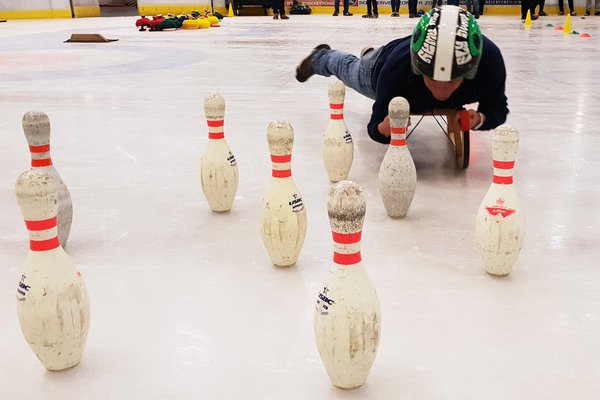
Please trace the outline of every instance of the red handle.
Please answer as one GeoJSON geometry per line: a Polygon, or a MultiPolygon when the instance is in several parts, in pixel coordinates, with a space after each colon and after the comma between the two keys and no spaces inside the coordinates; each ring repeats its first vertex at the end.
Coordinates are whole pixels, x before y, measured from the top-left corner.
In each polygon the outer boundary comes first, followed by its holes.
{"type": "Polygon", "coordinates": [[[467,110],[464,110],[460,111],[460,121],[461,129],[464,133],[470,130],[470,115],[468,111],[467,110]]]}

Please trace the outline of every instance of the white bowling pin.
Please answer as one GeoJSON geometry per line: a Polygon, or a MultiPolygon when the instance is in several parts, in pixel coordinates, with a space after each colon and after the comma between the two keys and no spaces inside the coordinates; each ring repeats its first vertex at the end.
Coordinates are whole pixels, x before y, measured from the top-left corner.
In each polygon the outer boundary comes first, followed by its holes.
{"type": "Polygon", "coordinates": [[[306,211],[302,197],[292,177],[291,170],[291,155],[294,137],[293,130],[290,124],[284,121],[274,121],[269,124],[267,135],[272,164],[272,180],[262,201],[261,230],[262,238],[273,264],[277,266],[287,266],[295,264],[304,242],[307,225],[306,211]]]}
{"type": "Polygon", "coordinates": [[[81,361],[90,323],[90,311],[87,291],[83,279],[60,245],[57,235],[57,196],[55,178],[43,170],[33,169],[20,175],[16,184],[16,194],[30,236],[30,250],[27,260],[26,271],[21,277],[17,290],[17,308],[20,325],[24,336],[31,348],[46,368],[52,371],[63,370],[75,366],[81,361]]]}
{"type": "Polygon", "coordinates": [[[36,111],[31,111],[24,114],[22,121],[22,125],[27,142],[29,146],[31,157],[31,167],[41,169],[54,177],[57,186],[58,196],[58,234],[61,245],[65,247],[67,243],[72,222],[73,210],[70,193],[52,162],[50,154],[50,136],[51,128],[49,118],[44,112],[36,111]]]}
{"type": "Polygon", "coordinates": [[[345,94],[345,88],[344,83],[337,79],[333,79],[329,85],[328,94],[331,112],[329,122],[324,135],[323,150],[323,159],[330,181],[335,182],[347,179],[353,162],[354,151],[352,138],[345,123],[343,113],[345,94]]]}
{"type": "Polygon", "coordinates": [[[218,93],[209,93],[204,100],[205,114],[208,126],[208,141],[206,150],[201,159],[201,181],[203,192],[212,211],[219,212],[229,211],[232,207],[238,186],[238,169],[236,160],[224,137],[224,124],[225,102],[222,96],[218,93]]]}
{"type": "Polygon", "coordinates": [[[519,131],[507,125],[502,125],[494,130],[492,136],[492,148],[494,173],[492,183],[479,208],[476,220],[476,236],[478,247],[483,256],[485,268],[488,273],[494,275],[506,275],[511,272],[516,262],[522,246],[524,231],[524,221],[521,211],[518,197],[513,184],[513,172],[519,139],[519,131]]]}
{"type": "Polygon", "coordinates": [[[327,207],[334,241],[333,265],[329,272],[329,277],[318,297],[314,313],[314,325],[316,341],[319,352],[332,383],[339,388],[349,389],[362,386],[366,380],[377,353],[380,335],[380,303],[375,289],[361,262],[360,242],[366,207],[365,200],[359,185],[350,181],[341,181],[330,189],[327,207]]]}
{"type": "Polygon", "coordinates": [[[389,104],[389,118],[391,130],[391,141],[380,168],[378,181],[380,194],[385,208],[390,217],[405,217],[415,194],[417,177],[415,165],[406,143],[406,135],[408,123],[410,116],[410,107],[408,101],[401,97],[394,97],[389,104]]]}

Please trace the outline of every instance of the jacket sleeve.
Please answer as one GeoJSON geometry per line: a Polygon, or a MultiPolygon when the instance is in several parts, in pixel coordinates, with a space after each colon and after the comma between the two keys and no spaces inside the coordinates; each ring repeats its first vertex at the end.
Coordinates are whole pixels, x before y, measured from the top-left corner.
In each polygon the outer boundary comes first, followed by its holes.
{"type": "Polygon", "coordinates": [[[489,57],[486,66],[486,71],[482,71],[482,82],[485,86],[484,95],[479,101],[478,111],[485,115],[485,122],[478,130],[488,130],[493,129],[505,122],[509,111],[507,104],[507,98],[505,94],[506,71],[503,59],[499,49],[493,43],[491,49],[485,49],[495,54],[493,57],[489,57]]]}
{"type": "Polygon", "coordinates": [[[383,105],[385,103],[378,98],[373,105],[371,118],[369,122],[367,127],[369,136],[375,141],[384,144],[390,144],[390,138],[383,135],[379,132],[378,127],[379,123],[383,121],[387,115],[387,105],[383,105]]]}

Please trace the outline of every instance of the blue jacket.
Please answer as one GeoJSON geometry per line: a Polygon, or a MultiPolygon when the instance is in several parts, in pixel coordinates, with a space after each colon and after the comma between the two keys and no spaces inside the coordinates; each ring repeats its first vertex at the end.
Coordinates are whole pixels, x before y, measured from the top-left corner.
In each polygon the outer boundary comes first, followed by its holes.
{"type": "Polygon", "coordinates": [[[504,62],[500,51],[494,43],[484,36],[482,54],[476,77],[471,80],[464,79],[462,84],[446,101],[440,101],[435,99],[425,85],[422,76],[414,74],[411,68],[410,43],[411,35],[391,42],[384,46],[375,63],[372,75],[373,85],[376,92],[376,98],[373,106],[371,119],[368,125],[369,136],[374,140],[381,143],[389,143],[391,139],[380,134],[377,127],[387,116],[389,103],[394,97],[399,96],[406,98],[410,105],[411,114],[421,114],[430,112],[434,109],[461,109],[463,105],[478,102],[478,111],[485,115],[485,123],[478,129],[485,130],[492,129],[505,122],[508,113],[507,100],[505,93],[505,86],[506,74],[504,62]]]}

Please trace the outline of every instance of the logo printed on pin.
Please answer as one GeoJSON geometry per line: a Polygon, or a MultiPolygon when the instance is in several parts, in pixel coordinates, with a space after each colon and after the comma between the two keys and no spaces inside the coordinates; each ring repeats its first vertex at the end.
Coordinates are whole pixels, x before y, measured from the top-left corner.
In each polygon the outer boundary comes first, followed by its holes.
{"type": "Polygon", "coordinates": [[[503,206],[505,201],[504,198],[500,197],[496,199],[496,203],[495,205],[490,207],[486,207],[486,209],[490,215],[495,216],[501,215],[503,217],[501,218],[506,218],[515,213],[517,211],[514,209],[507,208],[503,206]]]}

